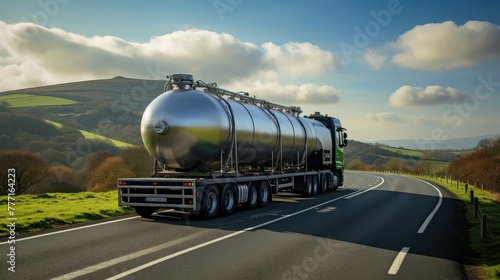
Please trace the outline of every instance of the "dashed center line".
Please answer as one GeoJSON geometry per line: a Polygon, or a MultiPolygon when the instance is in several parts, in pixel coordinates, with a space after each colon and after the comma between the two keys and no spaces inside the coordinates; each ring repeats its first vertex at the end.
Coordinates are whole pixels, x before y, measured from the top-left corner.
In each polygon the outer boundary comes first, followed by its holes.
{"type": "Polygon", "coordinates": [[[398,254],[392,264],[388,272],[389,275],[393,275],[397,274],[403,262],[403,261],[410,249],[410,247],[403,247],[401,251],[398,254]]]}

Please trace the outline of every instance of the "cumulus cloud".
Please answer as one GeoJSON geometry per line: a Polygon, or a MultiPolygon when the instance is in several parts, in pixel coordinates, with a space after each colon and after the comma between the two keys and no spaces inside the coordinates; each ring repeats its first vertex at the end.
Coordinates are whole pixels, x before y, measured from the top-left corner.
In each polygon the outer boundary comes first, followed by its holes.
{"type": "MultiPolygon", "coordinates": [[[[309,43],[297,43],[291,42],[280,46],[270,42],[259,46],[249,42],[240,41],[230,34],[194,29],[179,31],[155,37],[144,43],[130,42],[120,38],[111,36],[101,36],[87,37],[55,28],[47,28],[31,23],[6,24],[0,20],[0,90],[5,90],[29,86],[96,78],[108,78],[119,75],[139,78],[148,77],[154,79],[164,79],[166,74],[186,72],[208,81],[229,82],[251,78],[255,80],[266,77],[271,77],[276,80],[294,78],[300,76],[314,77],[335,68],[336,63],[332,53],[309,43]]],[[[297,96],[308,96],[311,90],[306,90],[311,85],[297,85],[296,89],[302,92],[297,96]]],[[[316,92],[322,95],[325,90],[318,86],[316,92]]],[[[289,86],[283,86],[282,91],[287,92],[289,86]]]]}
{"type": "Polygon", "coordinates": [[[445,88],[438,86],[429,86],[425,88],[418,87],[414,87],[405,85],[396,90],[390,97],[389,100],[390,105],[398,107],[409,106],[417,106],[436,105],[446,103],[451,103],[460,102],[465,99],[465,95],[453,88],[449,87],[445,88]]]}
{"type": "Polygon", "coordinates": [[[428,24],[417,26],[401,35],[396,42],[391,45],[400,52],[392,57],[392,62],[403,67],[426,70],[434,70],[451,69],[470,66],[474,65],[484,60],[500,57],[500,26],[488,22],[478,21],[469,21],[463,25],[457,26],[453,21],[446,21],[448,22],[428,24]]]}
{"type": "Polygon", "coordinates": [[[382,112],[378,113],[369,113],[365,115],[364,114],[364,118],[368,119],[372,121],[379,122],[391,122],[395,123],[404,122],[404,121],[399,115],[389,112],[382,112]]]}
{"type": "Polygon", "coordinates": [[[234,82],[228,85],[228,88],[237,90],[240,89],[249,89],[249,95],[265,99],[269,101],[291,106],[306,104],[316,104],[314,105],[333,103],[337,103],[341,101],[340,93],[335,87],[325,85],[321,86],[312,84],[294,85],[282,85],[275,82],[268,83],[257,80],[245,80],[243,81],[234,82]]]}
{"type": "Polygon", "coordinates": [[[387,57],[371,49],[367,49],[364,53],[363,56],[364,60],[374,69],[381,69],[387,57]]]}

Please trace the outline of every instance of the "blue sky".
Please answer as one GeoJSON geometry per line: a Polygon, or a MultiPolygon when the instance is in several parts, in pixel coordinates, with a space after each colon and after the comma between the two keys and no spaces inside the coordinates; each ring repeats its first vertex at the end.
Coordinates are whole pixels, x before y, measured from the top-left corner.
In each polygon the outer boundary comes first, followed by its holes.
{"type": "Polygon", "coordinates": [[[216,82],[227,89],[248,91],[258,97],[285,104],[302,106],[305,115],[317,111],[339,116],[349,131],[350,138],[361,140],[430,138],[435,140],[500,133],[500,16],[500,3],[496,1],[414,1],[407,0],[357,1],[252,1],[248,0],[182,1],[117,1],[42,0],[38,1],[3,1],[0,13],[0,91],[39,85],[116,76],[161,78],[150,73],[191,72],[198,79],[216,82]]]}

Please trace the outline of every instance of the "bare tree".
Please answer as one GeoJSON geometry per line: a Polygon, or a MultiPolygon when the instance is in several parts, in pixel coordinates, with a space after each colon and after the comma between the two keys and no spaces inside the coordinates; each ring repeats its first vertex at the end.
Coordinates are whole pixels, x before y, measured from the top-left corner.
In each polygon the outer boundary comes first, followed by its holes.
{"type": "Polygon", "coordinates": [[[0,150],[0,194],[6,195],[9,193],[9,189],[13,186],[15,190],[15,194],[18,195],[26,192],[41,182],[46,176],[50,166],[46,160],[39,156],[29,151],[23,150],[0,150]]]}

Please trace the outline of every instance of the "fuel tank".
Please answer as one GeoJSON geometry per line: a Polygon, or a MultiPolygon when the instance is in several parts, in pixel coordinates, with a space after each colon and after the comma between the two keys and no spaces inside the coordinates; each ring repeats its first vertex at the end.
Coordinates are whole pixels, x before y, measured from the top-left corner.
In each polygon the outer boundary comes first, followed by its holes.
{"type": "Polygon", "coordinates": [[[232,159],[240,164],[246,164],[254,166],[265,166],[280,161],[280,156],[283,162],[296,162],[312,153],[321,149],[332,150],[332,143],[330,131],[320,122],[277,110],[225,98],[191,88],[169,90],[160,95],[150,103],[144,112],[141,123],[141,136],[144,144],[149,153],[159,161],[170,167],[192,170],[218,169],[228,156],[236,149],[237,153],[232,155],[232,159]]]}

